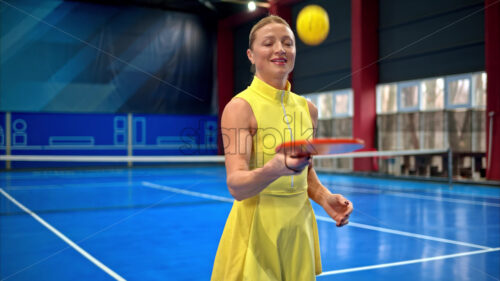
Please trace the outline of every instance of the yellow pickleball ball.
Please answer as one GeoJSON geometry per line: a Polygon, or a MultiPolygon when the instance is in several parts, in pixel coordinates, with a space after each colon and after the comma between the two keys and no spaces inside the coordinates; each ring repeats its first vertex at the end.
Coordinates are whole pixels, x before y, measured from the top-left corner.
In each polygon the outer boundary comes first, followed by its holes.
{"type": "Polygon", "coordinates": [[[318,45],[324,41],[328,35],[329,31],[329,18],[328,14],[325,9],[320,6],[316,5],[308,5],[302,9],[299,13],[297,17],[296,25],[297,31],[299,37],[305,44],[313,46],[318,45]]]}

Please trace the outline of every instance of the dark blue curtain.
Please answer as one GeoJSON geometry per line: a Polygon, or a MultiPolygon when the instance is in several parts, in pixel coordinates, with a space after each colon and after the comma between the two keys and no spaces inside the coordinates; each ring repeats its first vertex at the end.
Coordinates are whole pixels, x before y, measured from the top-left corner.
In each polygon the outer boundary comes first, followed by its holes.
{"type": "Polygon", "coordinates": [[[11,0],[0,2],[0,45],[1,49],[0,84],[0,111],[33,112],[144,113],[175,114],[216,114],[213,99],[215,28],[213,24],[191,14],[129,6],[110,6],[88,3],[55,1],[11,0]]]}

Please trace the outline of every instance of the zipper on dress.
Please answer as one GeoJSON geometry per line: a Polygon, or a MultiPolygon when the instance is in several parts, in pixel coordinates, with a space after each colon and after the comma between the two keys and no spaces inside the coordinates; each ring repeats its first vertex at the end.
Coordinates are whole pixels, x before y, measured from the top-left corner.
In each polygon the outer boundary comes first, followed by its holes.
{"type": "MultiPolygon", "coordinates": [[[[281,95],[281,103],[284,115],[284,119],[289,129],[291,140],[292,141],[294,140],[292,130],[287,116],[285,107],[284,102],[284,98],[285,92],[286,91],[282,90],[281,95]]],[[[292,174],[291,179],[291,188],[294,188],[294,177],[292,174]]]]}

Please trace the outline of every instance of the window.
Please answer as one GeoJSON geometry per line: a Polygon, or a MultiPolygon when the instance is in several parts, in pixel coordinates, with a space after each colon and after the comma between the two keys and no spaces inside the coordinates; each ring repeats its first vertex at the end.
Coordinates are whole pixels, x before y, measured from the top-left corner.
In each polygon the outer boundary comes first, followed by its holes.
{"type": "Polygon", "coordinates": [[[337,91],[333,93],[333,100],[334,104],[333,109],[333,115],[336,117],[343,117],[352,116],[352,91],[350,90],[346,90],[342,91],[337,91]]]}
{"type": "Polygon", "coordinates": [[[479,73],[472,75],[472,82],[473,96],[473,101],[472,105],[475,107],[485,107],[486,105],[486,94],[487,76],[485,72],[481,72],[483,73],[479,73]]]}
{"type": "Polygon", "coordinates": [[[440,110],[444,108],[444,78],[438,78],[436,79],[431,79],[423,80],[421,84],[421,88],[422,100],[421,108],[423,111],[434,110],[440,110]]]}
{"type": "Polygon", "coordinates": [[[420,91],[418,82],[405,82],[399,84],[398,103],[398,111],[419,111],[419,91],[420,91]]]}
{"type": "Polygon", "coordinates": [[[377,113],[392,113],[397,111],[397,84],[387,84],[385,85],[381,85],[377,86],[377,113]]]}
{"type": "Polygon", "coordinates": [[[303,96],[317,106],[318,110],[318,119],[322,120],[326,120],[336,118],[350,117],[353,114],[352,91],[350,88],[345,90],[339,90],[330,92],[326,92],[317,94],[310,94],[303,96]]]}
{"type": "Polygon", "coordinates": [[[318,105],[317,103],[318,109],[318,119],[331,119],[333,116],[333,98],[331,93],[323,93],[318,95],[318,105]]]}
{"type": "Polygon", "coordinates": [[[451,76],[446,78],[446,88],[447,86],[446,95],[446,108],[459,108],[470,107],[471,103],[471,75],[461,75],[459,76],[451,76]]]}
{"type": "Polygon", "coordinates": [[[304,99],[305,98],[310,101],[317,107],[318,107],[318,95],[314,94],[307,94],[309,95],[304,95],[304,99]]]}
{"type": "Polygon", "coordinates": [[[420,80],[391,83],[377,86],[377,118],[379,149],[385,150],[390,149],[426,149],[445,148],[450,144],[453,149],[465,151],[485,151],[485,124],[486,88],[487,76],[485,72],[478,72],[451,76],[427,78],[420,80]]]}

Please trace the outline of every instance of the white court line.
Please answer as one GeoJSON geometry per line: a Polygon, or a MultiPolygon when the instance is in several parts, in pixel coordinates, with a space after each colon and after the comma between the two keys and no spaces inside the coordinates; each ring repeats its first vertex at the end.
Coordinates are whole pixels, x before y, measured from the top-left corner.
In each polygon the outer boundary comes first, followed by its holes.
{"type": "Polygon", "coordinates": [[[494,195],[471,194],[458,191],[453,191],[442,189],[437,191],[432,189],[419,188],[413,189],[393,187],[387,187],[382,184],[378,183],[372,185],[368,184],[361,183],[357,183],[353,186],[354,185],[347,185],[344,183],[337,184],[334,180],[328,179],[321,180],[325,182],[336,187],[339,186],[356,189],[368,189],[372,191],[385,192],[410,192],[408,191],[415,192],[423,192],[439,196],[444,195],[454,195],[464,197],[484,198],[489,199],[493,199],[500,200],[500,196],[494,195]]]}
{"type": "MultiPolygon", "coordinates": [[[[441,238],[430,236],[395,230],[386,228],[379,227],[363,224],[353,222],[349,222],[348,226],[372,230],[382,232],[405,236],[422,239],[429,240],[446,243],[458,245],[482,249],[491,249],[491,247],[482,246],[480,245],[463,242],[452,240],[441,238]]],[[[321,216],[316,216],[317,220],[333,223],[335,223],[332,218],[321,216]]]]}
{"type": "Polygon", "coordinates": [[[439,201],[455,203],[459,203],[475,205],[484,206],[496,207],[500,207],[500,204],[496,203],[484,202],[473,201],[461,199],[443,198],[436,197],[424,195],[409,194],[397,192],[392,193],[388,191],[387,195],[391,195],[403,197],[421,199],[425,199],[439,201]]]}
{"type": "Polygon", "coordinates": [[[182,189],[156,184],[149,182],[142,182],[142,186],[143,185],[147,187],[163,190],[164,190],[176,193],[188,195],[190,196],[204,198],[219,201],[233,203],[234,199],[226,197],[219,196],[202,193],[190,191],[182,189]]]}
{"type": "Polygon", "coordinates": [[[75,243],[44,220],[36,214],[20,203],[1,188],[0,189],[0,193],[24,211],[30,215],[40,223],[52,232],[82,255],[116,280],[122,281],[126,281],[126,280],[109,268],[96,259],[91,255],[80,247],[75,243]]]}
{"type": "Polygon", "coordinates": [[[404,261],[398,262],[388,263],[376,265],[366,266],[350,268],[338,270],[328,271],[322,273],[317,277],[332,275],[341,274],[351,272],[361,271],[374,269],[391,267],[405,265],[418,263],[422,263],[431,261],[448,259],[458,257],[467,256],[492,252],[500,251],[500,247],[498,248],[492,248],[481,250],[460,253],[440,256],[425,258],[404,261]]]}
{"type": "Polygon", "coordinates": [[[484,202],[474,201],[462,199],[445,198],[441,197],[426,195],[422,195],[410,194],[402,192],[398,192],[387,190],[388,191],[375,190],[363,188],[348,187],[339,185],[339,186],[330,188],[336,190],[340,190],[353,192],[368,193],[388,195],[402,197],[418,199],[424,199],[438,201],[455,203],[459,203],[475,205],[484,206],[496,207],[500,207],[500,204],[496,203],[484,202]]]}
{"type": "MultiPolygon", "coordinates": [[[[347,226],[349,226],[373,230],[383,232],[404,236],[446,243],[483,249],[492,249],[489,247],[468,243],[452,240],[424,235],[406,232],[385,228],[373,226],[357,223],[351,221],[347,226]]],[[[226,197],[212,195],[203,193],[195,192],[167,186],[157,184],[149,182],[142,182],[142,185],[148,187],[192,196],[226,202],[232,203],[234,199],[226,197]]],[[[335,223],[331,218],[320,216],[316,216],[317,220],[335,223]]]]}

